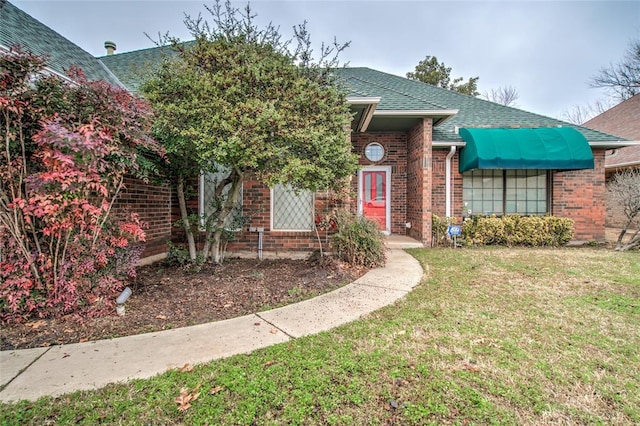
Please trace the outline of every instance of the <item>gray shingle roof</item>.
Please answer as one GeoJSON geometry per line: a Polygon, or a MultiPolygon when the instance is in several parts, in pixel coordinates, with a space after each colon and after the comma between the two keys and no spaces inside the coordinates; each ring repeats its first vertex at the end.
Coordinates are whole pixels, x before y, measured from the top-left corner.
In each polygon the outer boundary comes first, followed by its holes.
{"type": "MultiPolygon", "coordinates": [[[[351,96],[364,97],[381,97],[377,111],[446,110],[459,110],[458,114],[433,127],[433,140],[440,142],[455,142],[462,141],[461,137],[455,133],[455,127],[550,127],[565,126],[577,128],[589,141],[607,142],[621,140],[618,137],[515,108],[509,107],[416,81],[364,67],[338,68],[337,74],[345,83],[351,96]]],[[[166,53],[171,54],[171,47],[159,47],[106,56],[100,58],[130,90],[136,91],[145,74],[154,68],[166,53]]]]}
{"type": "Polygon", "coordinates": [[[349,87],[356,86],[361,93],[368,93],[368,96],[381,96],[382,100],[377,109],[382,110],[422,109],[426,110],[439,109],[458,109],[459,113],[433,128],[433,141],[452,142],[463,140],[455,132],[455,127],[552,127],[563,126],[576,128],[590,141],[616,141],[621,139],[615,136],[515,108],[502,105],[402,77],[367,68],[345,68],[338,71],[349,87]]]}
{"type": "Polygon", "coordinates": [[[176,51],[170,46],[164,46],[160,47],[154,47],[135,51],[104,56],[99,58],[120,80],[130,91],[137,92],[140,85],[146,76],[154,70],[160,63],[165,56],[175,55],[176,51]]]}
{"type": "Polygon", "coordinates": [[[65,71],[73,65],[79,66],[90,80],[105,80],[112,84],[120,86],[122,85],[107,67],[98,59],[75,44],[5,0],[0,0],[0,47],[8,49],[20,44],[24,49],[36,54],[48,56],[49,69],[66,76],[65,71]]]}

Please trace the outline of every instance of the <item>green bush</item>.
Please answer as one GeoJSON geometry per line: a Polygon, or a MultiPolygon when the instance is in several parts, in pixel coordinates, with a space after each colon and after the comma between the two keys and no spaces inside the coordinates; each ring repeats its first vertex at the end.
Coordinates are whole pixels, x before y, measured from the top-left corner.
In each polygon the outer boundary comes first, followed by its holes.
{"type": "Polygon", "coordinates": [[[432,245],[436,247],[449,245],[449,241],[447,233],[448,227],[448,223],[447,219],[438,216],[432,213],[432,245]]]}
{"type": "MultiPolygon", "coordinates": [[[[447,218],[432,214],[432,247],[438,247],[449,246],[453,245],[453,241],[448,234],[449,225],[458,224],[458,219],[455,217],[451,217],[447,218]]],[[[462,241],[458,240],[458,244],[462,241]]]]}
{"type": "Polygon", "coordinates": [[[362,216],[354,215],[348,212],[341,212],[336,216],[337,231],[332,237],[333,249],[342,260],[354,265],[369,267],[375,267],[384,265],[386,258],[383,237],[376,223],[362,216]]]}
{"type": "Polygon", "coordinates": [[[550,216],[532,216],[506,215],[500,217],[494,215],[490,216],[476,216],[465,221],[462,228],[463,238],[468,245],[495,245],[540,247],[541,246],[559,246],[567,244],[573,238],[573,220],[566,218],[561,218],[550,216]]]}

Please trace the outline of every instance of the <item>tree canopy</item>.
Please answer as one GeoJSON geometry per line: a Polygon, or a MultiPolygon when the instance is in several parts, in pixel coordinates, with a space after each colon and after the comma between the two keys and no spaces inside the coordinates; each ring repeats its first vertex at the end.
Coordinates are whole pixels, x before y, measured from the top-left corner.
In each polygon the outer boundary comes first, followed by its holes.
{"type": "MultiPolygon", "coordinates": [[[[294,40],[283,41],[277,29],[271,26],[261,29],[253,23],[254,16],[248,6],[242,11],[217,2],[213,8],[208,8],[213,22],[189,18],[185,21],[196,41],[186,46],[173,39],[178,55],[167,58],[159,69],[141,88],[152,105],[157,118],[155,132],[159,141],[164,145],[171,161],[171,172],[181,186],[197,171],[224,172],[225,176],[217,183],[216,192],[219,207],[214,218],[202,218],[210,227],[207,241],[212,241],[215,258],[223,224],[238,200],[242,179],[253,177],[270,186],[284,182],[299,190],[317,190],[343,187],[357,169],[357,159],[351,152],[349,129],[351,116],[345,93],[335,79],[332,71],[337,62],[337,56],[347,45],[322,46],[319,60],[314,63],[309,36],[304,24],[296,27],[294,40]]],[[[188,237],[193,226],[183,210],[183,220],[188,237]]]]}
{"type": "Polygon", "coordinates": [[[462,83],[465,78],[459,77],[452,80],[451,75],[452,67],[447,67],[443,62],[439,62],[435,56],[428,56],[416,65],[414,72],[408,72],[406,75],[408,79],[416,80],[471,96],[478,96],[480,93],[477,86],[479,77],[472,77],[466,82],[462,83]]]}

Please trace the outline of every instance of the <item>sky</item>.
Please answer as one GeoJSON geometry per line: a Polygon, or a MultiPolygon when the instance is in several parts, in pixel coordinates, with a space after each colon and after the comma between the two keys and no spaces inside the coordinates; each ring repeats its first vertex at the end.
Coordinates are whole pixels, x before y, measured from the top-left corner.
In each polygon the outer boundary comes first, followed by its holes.
{"type": "MultiPolygon", "coordinates": [[[[556,118],[576,106],[585,106],[605,97],[603,90],[590,88],[589,81],[601,68],[622,61],[631,41],[640,39],[640,1],[423,1],[359,1],[254,0],[250,3],[260,27],[272,22],[286,38],[292,36],[292,26],[306,22],[314,44],[351,41],[351,45],[340,57],[351,66],[364,66],[402,76],[413,70],[419,61],[430,55],[452,68],[451,77],[479,77],[479,91],[483,92],[503,86],[513,86],[519,93],[518,108],[556,118]]],[[[212,1],[146,0],[8,0],[13,4],[94,55],[105,55],[104,41],[115,41],[118,53],[154,47],[145,33],[156,40],[159,33],[168,33],[183,40],[192,39],[183,22],[185,14],[194,17],[201,13],[205,19],[208,13],[202,4],[212,5],[212,1]]],[[[235,7],[244,7],[247,2],[232,2],[235,7]]]]}

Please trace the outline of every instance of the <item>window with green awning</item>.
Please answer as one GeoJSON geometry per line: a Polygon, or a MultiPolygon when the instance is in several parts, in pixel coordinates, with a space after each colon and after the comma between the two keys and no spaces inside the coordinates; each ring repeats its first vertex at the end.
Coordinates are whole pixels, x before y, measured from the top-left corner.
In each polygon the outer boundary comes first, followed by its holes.
{"type": "Polygon", "coordinates": [[[567,170],[594,169],[594,163],[593,154],[586,138],[576,129],[568,127],[557,127],[553,128],[460,128],[459,133],[467,145],[460,151],[459,172],[477,169],[522,169],[567,170]]]}

